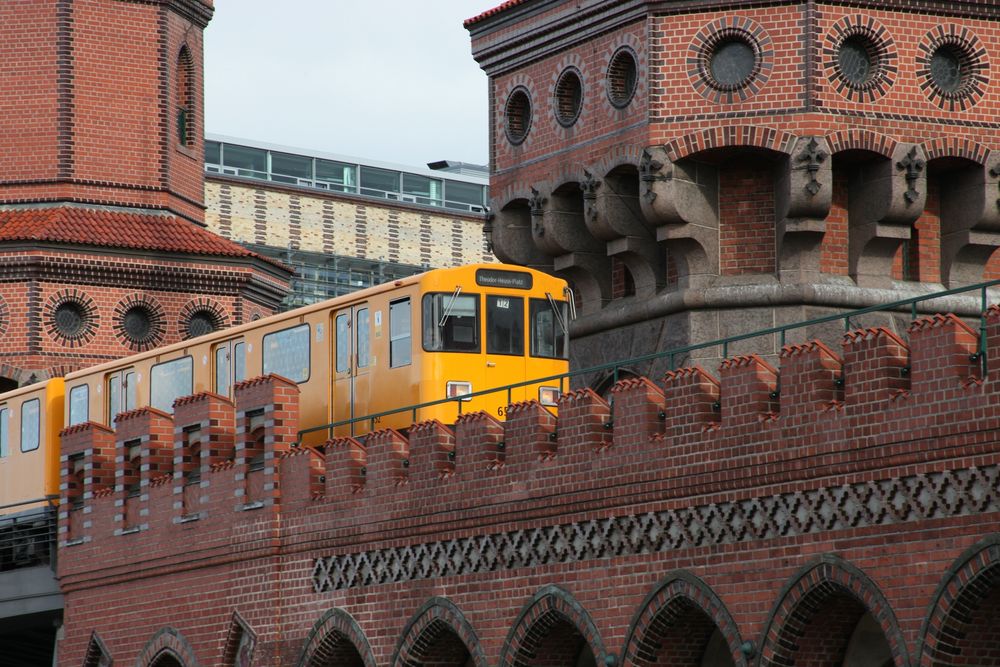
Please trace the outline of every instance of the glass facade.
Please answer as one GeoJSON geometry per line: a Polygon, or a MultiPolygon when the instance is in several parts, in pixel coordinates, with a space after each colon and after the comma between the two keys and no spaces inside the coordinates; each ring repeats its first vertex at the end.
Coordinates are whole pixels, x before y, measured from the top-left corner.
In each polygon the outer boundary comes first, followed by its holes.
{"type": "Polygon", "coordinates": [[[259,148],[206,139],[205,144],[205,172],[265,180],[292,185],[335,191],[475,213],[484,213],[489,199],[484,177],[483,184],[433,176],[259,148]]]}

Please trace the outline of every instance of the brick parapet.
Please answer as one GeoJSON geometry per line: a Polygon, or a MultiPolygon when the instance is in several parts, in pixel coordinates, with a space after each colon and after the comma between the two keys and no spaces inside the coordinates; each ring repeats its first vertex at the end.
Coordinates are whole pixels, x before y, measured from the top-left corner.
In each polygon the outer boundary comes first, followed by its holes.
{"type": "MultiPolygon", "coordinates": [[[[172,486],[150,482],[148,530],[116,536],[111,518],[112,495],[90,497],[90,542],[66,548],[61,576],[67,595],[84,603],[143,582],[194,582],[202,578],[249,582],[234,599],[213,591],[213,604],[253,616],[265,664],[294,664],[306,642],[306,629],[323,611],[339,605],[364,615],[372,604],[388,604],[396,613],[413,614],[428,589],[447,590],[472,620],[486,655],[499,655],[506,635],[486,620],[466,591],[489,590],[514,577],[525,596],[534,589],[507,565],[484,566],[491,548],[514,560],[537,552],[543,561],[531,567],[532,580],[565,582],[583,601],[608,650],[619,650],[630,613],[612,618],[597,603],[597,567],[614,579],[613,605],[627,599],[634,610],[653,582],[638,565],[699,572],[725,603],[740,636],[760,642],[770,621],[762,596],[773,602],[802,565],[834,548],[879,582],[899,619],[907,652],[914,650],[921,612],[942,568],[995,524],[995,514],[976,513],[993,501],[974,493],[1000,465],[998,392],[987,383],[943,383],[933,392],[922,392],[915,374],[910,391],[893,398],[882,391],[867,391],[865,402],[840,402],[838,380],[872,384],[870,369],[897,369],[958,334],[966,346],[969,330],[934,322],[918,324],[908,346],[899,338],[876,329],[847,334],[843,364],[829,348],[815,342],[785,347],[778,370],[745,356],[727,361],[722,383],[698,367],[673,371],[660,384],[643,377],[624,380],[615,387],[613,408],[589,390],[566,394],[558,418],[531,402],[512,406],[506,423],[484,413],[463,414],[454,428],[435,422],[416,424],[405,433],[387,429],[360,439],[335,438],[318,449],[290,447],[277,452],[273,465],[282,491],[271,508],[248,512],[232,502],[241,484],[237,456],[205,469],[199,518],[182,523],[162,519],[173,515],[172,486]],[[903,539],[929,546],[899,557],[935,565],[918,569],[921,585],[902,585],[877,557],[881,549],[903,539]],[[726,419],[726,391],[759,398],[762,419],[726,419]],[[640,541],[660,539],[661,530],[677,545],[648,553],[640,541]],[[580,561],[572,554],[602,551],[625,554],[580,561]],[[779,405],[762,392],[781,378],[779,405]],[[925,494],[961,494],[961,501],[924,500],[925,494]],[[407,573],[393,569],[392,554],[404,553],[407,573]],[[689,397],[692,414],[670,424],[689,397]],[[506,460],[508,441],[521,447],[521,454],[506,460]]],[[[271,376],[240,385],[236,405],[212,395],[180,399],[175,406],[191,422],[195,406],[233,415],[262,409],[280,413],[295,398],[294,384],[271,376]]],[[[114,437],[91,427],[74,427],[65,433],[68,451],[86,450],[94,436],[114,437]]],[[[375,652],[385,657],[394,645],[360,616],[375,652]]],[[[210,663],[214,644],[188,623],[191,643],[210,663]]],[[[212,611],[203,620],[212,628],[226,627],[227,617],[212,611]]],[[[161,415],[128,415],[130,423],[161,415]]],[[[503,595],[496,604],[514,614],[503,595]]]]}
{"type": "MultiPolygon", "coordinates": [[[[269,504],[300,508],[316,522],[321,515],[329,533],[349,544],[370,529],[358,529],[355,518],[361,516],[387,540],[406,537],[415,521],[430,522],[440,531],[513,520],[540,520],[554,512],[586,515],[607,511],[623,502],[620,489],[628,489],[628,502],[637,512],[696,496],[736,498],[769,486],[774,492],[811,485],[821,478],[865,479],[888,470],[931,469],[955,463],[990,465],[997,450],[987,434],[1000,423],[991,407],[998,401],[990,384],[953,382],[927,392],[898,393],[897,374],[914,357],[940,348],[940,337],[961,334],[963,346],[977,342],[967,328],[918,323],[909,348],[891,332],[870,329],[846,334],[843,370],[847,402],[838,402],[840,362],[830,349],[816,343],[786,347],[780,372],[749,356],[725,361],[721,386],[700,368],[671,372],[661,386],[643,377],[621,381],[614,389],[614,421],[604,400],[586,391],[567,396],[562,403],[567,412],[557,418],[533,401],[512,406],[505,424],[481,413],[464,415],[453,429],[434,422],[416,425],[407,436],[390,429],[369,435],[364,443],[346,437],[326,442],[325,453],[293,451],[292,402],[297,390],[293,383],[274,377],[252,380],[236,388],[241,415],[271,404],[284,432],[265,471],[269,504]],[[677,397],[697,396],[689,420],[671,424],[677,397]],[[780,408],[771,396],[777,376],[782,378],[780,408]],[[740,397],[736,403],[726,402],[727,390],[740,397]],[[726,411],[740,406],[735,419],[727,419],[726,411]],[[556,508],[547,499],[556,491],[560,500],[556,508]],[[579,440],[565,440],[573,431],[583,435],[579,440]],[[864,391],[852,391],[852,377],[864,391]],[[758,405],[756,414],[745,405],[758,405]]],[[[247,483],[237,451],[231,460],[202,468],[197,535],[210,525],[221,526],[241,506],[232,500],[247,483]]],[[[206,395],[178,401],[174,435],[181,438],[194,406],[213,406],[223,423],[235,409],[222,397],[206,395]]],[[[150,525],[168,526],[151,515],[173,513],[170,506],[156,506],[150,495],[150,525]]],[[[82,447],[76,440],[68,433],[67,447],[82,447]]],[[[233,534],[215,546],[224,551],[233,534]]],[[[91,498],[95,509],[108,499],[91,498]]],[[[110,534],[93,538],[104,542],[114,538],[110,534]]]]}

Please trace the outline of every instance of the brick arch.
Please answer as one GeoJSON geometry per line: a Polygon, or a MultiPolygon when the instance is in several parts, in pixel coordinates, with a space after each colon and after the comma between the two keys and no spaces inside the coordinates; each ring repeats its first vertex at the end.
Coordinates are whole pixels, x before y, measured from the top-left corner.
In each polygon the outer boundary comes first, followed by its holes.
{"type": "Polygon", "coordinates": [[[367,638],[357,622],[349,613],[342,609],[334,608],[323,614],[316,622],[307,637],[296,667],[325,667],[329,665],[352,665],[356,667],[376,667],[375,658],[367,638]]]}
{"type": "Polygon", "coordinates": [[[558,640],[568,632],[577,633],[584,643],[588,644],[598,665],[605,664],[607,653],[600,635],[588,612],[575,599],[569,592],[557,586],[546,586],[537,592],[517,617],[502,647],[498,663],[499,667],[527,667],[534,664],[537,650],[544,649],[547,640],[558,640]]]}
{"type": "Polygon", "coordinates": [[[171,627],[165,627],[158,631],[147,643],[139,655],[135,663],[136,667],[164,667],[172,662],[183,667],[198,667],[200,663],[196,659],[193,649],[189,643],[179,631],[171,627]]]}
{"type": "MultiPolygon", "coordinates": [[[[691,573],[677,572],[658,583],[642,602],[630,624],[622,652],[623,664],[639,667],[649,667],[659,664],[683,665],[680,655],[672,655],[668,663],[662,663],[662,651],[664,647],[686,651],[685,638],[689,647],[695,640],[701,651],[716,629],[720,632],[735,665],[746,665],[740,650],[742,642],[737,625],[723,603],[707,584],[691,573]]],[[[696,667],[701,664],[699,651],[696,659],[690,663],[696,667]]]]}
{"type": "Polygon", "coordinates": [[[604,178],[616,169],[625,166],[639,168],[645,148],[641,145],[629,144],[622,144],[610,148],[599,161],[595,163],[590,171],[600,178],[604,178]]]}
{"type": "Polygon", "coordinates": [[[426,664],[442,665],[451,664],[461,667],[468,665],[472,667],[488,667],[487,659],[474,630],[460,610],[446,598],[433,597],[423,605],[405,627],[390,664],[415,667],[426,664]],[[454,659],[461,654],[460,659],[454,659]]]}
{"type": "Polygon", "coordinates": [[[839,633],[845,646],[857,621],[867,610],[878,623],[889,646],[894,665],[902,667],[910,664],[904,640],[894,613],[881,591],[860,569],[833,555],[824,555],[798,572],[783,589],[770,614],[764,630],[759,665],[765,667],[794,664],[813,650],[822,650],[811,633],[822,634],[826,639],[839,633]],[[821,614],[823,621],[822,629],[812,624],[821,614]]]}
{"type": "Polygon", "coordinates": [[[664,145],[664,149],[669,159],[675,161],[712,149],[738,147],[753,147],[770,150],[785,154],[790,154],[798,137],[790,133],[770,127],[754,125],[732,125],[704,129],[679,137],[664,145]]]}
{"type": "Polygon", "coordinates": [[[532,195],[531,190],[534,184],[521,182],[517,182],[509,185],[494,193],[491,192],[491,209],[495,211],[501,211],[506,207],[514,203],[521,202],[527,205],[530,200],[532,195]]]}
{"type": "Polygon", "coordinates": [[[890,159],[897,145],[896,140],[886,135],[863,129],[841,129],[825,136],[830,146],[831,153],[835,154],[849,150],[864,150],[879,154],[890,159]]]}
{"type": "Polygon", "coordinates": [[[963,553],[949,569],[935,593],[921,629],[917,666],[953,666],[978,664],[973,656],[962,656],[963,650],[983,642],[997,642],[1000,619],[1000,533],[981,541],[963,553]]]}
{"type": "Polygon", "coordinates": [[[947,136],[933,139],[922,144],[927,156],[928,161],[944,157],[960,157],[985,166],[990,151],[987,147],[967,137],[947,136]]]}
{"type": "Polygon", "coordinates": [[[83,667],[101,667],[101,665],[109,665],[113,664],[113,659],[110,652],[96,630],[92,632],[85,655],[83,663],[83,667]]]}

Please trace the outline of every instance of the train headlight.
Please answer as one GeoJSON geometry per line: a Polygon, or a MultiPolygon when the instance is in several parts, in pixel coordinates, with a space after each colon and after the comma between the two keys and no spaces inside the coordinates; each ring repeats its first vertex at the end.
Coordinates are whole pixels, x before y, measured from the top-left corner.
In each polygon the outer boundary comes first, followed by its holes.
{"type": "MultiPolygon", "coordinates": [[[[446,383],[446,398],[457,398],[466,396],[472,393],[472,382],[450,381],[446,383]]],[[[472,398],[461,398],[462,401],[468,401],[472,398]]]]}
{"type": "Polygon", "coordinates": [[[557,387],[548,387],[544,386],[539,388],[538,394],[540,403],[545,406],[557,406],[562,391],[557,387]]]}

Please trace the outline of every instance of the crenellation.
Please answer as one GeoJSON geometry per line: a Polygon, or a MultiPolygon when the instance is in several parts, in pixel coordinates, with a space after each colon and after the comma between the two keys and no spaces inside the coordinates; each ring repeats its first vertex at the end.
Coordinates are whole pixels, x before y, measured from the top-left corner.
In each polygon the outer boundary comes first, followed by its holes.
{"type": "Polygon", "coordinates": [[[733,357],[723,360],[720,368],[721,423],[724,429],[739,429],[776,415],[778,408],[778,371],[758,355],[751,354],[733,357]]]}
{"type": "Polygon", "coordinates": [[[965,381],[980,374],[978,333],[954,314],[920,317],[907,328],[910,351],[910,376],[914,392],[934,392],[965,381]]]}
{"type": "Polygon", "coordinates": [[[845,404],[856,414],[870,414],[881,410],[891,398],[910,389],[909,365],[909,348],[900,337],[883,326],[847,332],[844,337],[844,363],[845,404]]]}
{"type": "Polygon", "coordinates": [[[555,417],[536,400],[530,400],[512,404],[506,408],[506,420],[504,424],[504,439],[506,443],[506,467],[510,473],[522,479],[535,461],[547,461],[557,455],[557,426],[555,417]]]}
{"type": "Polygon", "coordinates": [[[472,465],[465,463],[465,457],[461,465],[464,470],[466,465],[473,470],[498,470],[506,464],[507,450],[504,438],[504,425],[491,415],[484,412],[476,412],[459,415],[455,425],[456,443],[475,443],[475,447],[463,455],[474,459],[472,465]]]}
{"type": "Polygon", "coordinates": [[[660,418],[664,410],[665,399],[663,390],[645,376],[619,380],[611,390],[612,400],[612,418],[611,425],[615,448],[622,448],[637,444],[642,445],[653,436],[663,432],[666,423],[660,418]]]}
{"type": "Polygon", "coordinates": [[[719,427],[721,407],[719,381],[700,367],[695,366],[669,371],[664,376],[664,393],[665,397],[664,410],[665,437],[674,438],[699,434],[719,427]]]}
{"type": "Polygon", "coordinates": [[[412,483],[432,485],[436,483],[447,483],[448,479],[455,474],[457,454],[454,431],[436,419],[412,425],[408,432],[409,448],[409,475],[412,483]]]}
{"type": "Polygon", "coordinates": [[[558,408],[558,424],[556,448],[560,461],[574,462],[589,459],[594,454],[612,445],[611,418],[611,407],[606,401],[588,388],[563,393],[560,398],[558,408]]]}
{"type": "Polygon", "coordinates": [[[367,458],[366,497],[370,500],[372,496],[392,492],[408,485],[410,477],[409,441],[395,429],[384,429],[369,434],[365,440],[367,458]]]}
{"type": "Polygon", "coordinates": [[[783,427],[805,426],[818,417],[817,413],[844,400],[842,359],[821,341],[811,341],[807,343],[784,345],[781,354],[781,364],[780,411],[783,427]]]}
{"type": "Polygon", "coordinates": [[[325,457],[326,479],[324,494],[328,501],[336,502],[355,494],[359,494],[364,491],[367,481],[367,447],[355,438],[345,437],[328,440],[325,444],[325,457]]]}

